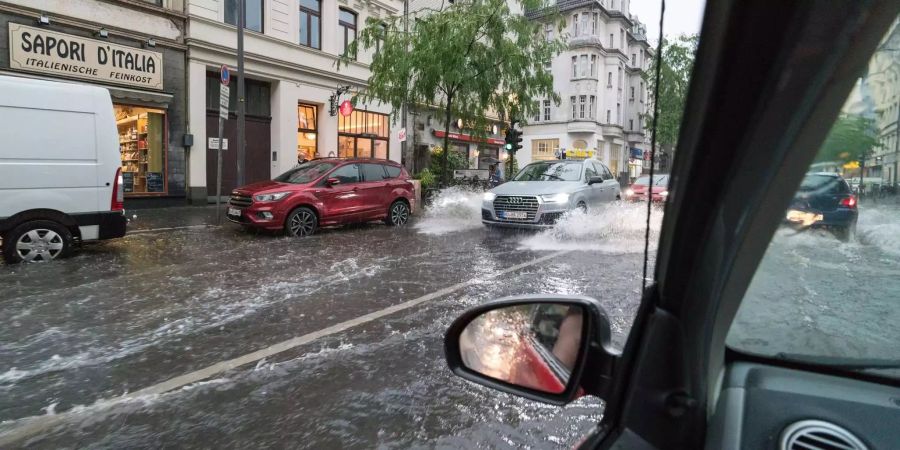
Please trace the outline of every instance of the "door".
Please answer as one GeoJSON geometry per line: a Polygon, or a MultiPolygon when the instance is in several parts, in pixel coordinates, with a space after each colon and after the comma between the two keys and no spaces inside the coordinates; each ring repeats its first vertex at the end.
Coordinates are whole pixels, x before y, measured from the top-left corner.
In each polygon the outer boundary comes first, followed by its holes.
{"type": "MultiPolygon", "coordinates": [[[[271,134],[270,118],[247,116],[245,123],[245,138],[246,138],[244,184],[267,180],[271,179],[271,164],[270,160],[271,134]]],[[[236,118],[230,117],[225,121],[223,137],[228,140],[228,149],[222,152],[222,182],[221,195],[226,198],[237,185],[237,155],[236,136],[237,122],[236,118]]],[[[206,143],[202,143],[191,150],[194,151],[206,151],[207,168],[206,173],[208,196],[213,199],[216,191],[217,161],[217,151],[206,149],[206,143]]],[[[207,114],[207,129],[210,137],[217,133],[219,116],[217,112],[207,114]]]]}
{"type": "Polygon", "coordinates": [[[600,205],[604,200],[604,188],[602,183],[589,184],[591,179],[600,175],[597,169],[592,162],[588,161],[584,165],[584,181],[587,185],[586,191],[587,195],[587,201],[589,206],[594,207],[600,205]]]}
{"type": "Polygon", "coordinates": [[[391,188],[389,182],[385,180],[386,176],[384,166],[380,164],[365,163],[361,164],[363,180],[361,181],[359,190],[361,201],[364,205],[362,211],[366,218],[376,218],[381,215],[386,214],[389,206],[389,196],[391,188]]]}
{"type": "Polygon", "coordinates": [[[331,222],[339,222],[343,223],[353,221],[359,217],[364,205],[363,199],[360,191],[361,181],[359,164],[346,164],[332,171],[325,179],[337,179],[339,184],[328,186],[324,186],[320,195],[324,203],[324,221],[331,222]]]}
{"type": "Polygon", "coordinates": [[[602,201],[609,202],[616,200],[619,196],[619,187],[618,183],[614,178],[611,171],[602,163],[593,162],[594,165],[597,171],[603,179],[602,188],[602,201]]]}

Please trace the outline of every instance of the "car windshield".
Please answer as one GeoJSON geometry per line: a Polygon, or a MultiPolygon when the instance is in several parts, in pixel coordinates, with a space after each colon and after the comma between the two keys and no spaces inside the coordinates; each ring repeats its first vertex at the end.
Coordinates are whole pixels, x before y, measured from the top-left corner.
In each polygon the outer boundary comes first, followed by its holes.
{"type": "Polygon", "coordinates": [[[315,181],[331,169],[337,165],[332,162],[310,162],[301,164],[274,178],[275,181],[297,184],[303,184],[315,181]]]}
{"type": "Polygon", "coordinates": [[[528,165],[524,168],[515,176],[514,181],[580,181],[582,174],[582,162],[540,162],[528,165]]]}
{"type": "MultiPolygon", "coordinates": [[[[654,181],[653,186],[664,186],[668,184],[668,176],[664,175],[654,175],[654,181]]],[[[633,184],[638,185],[646,186],[650,184],[650,176],[641,176],[636,179],[633,184]]]]}
{"type": "Polygon", "coordinates": [[[900,378],[900,258],[900,197],[898,193],[898,150],[896,92],[900,92],[900,81],[889,68],[900,64],[900,53],[883,51],[887,47],[900,45],[900,29],[895,24],[869,61],[868,68],[857,82],[810,167],[810,173],[803,178],[778,230],[769,244],[729,332],[727,343],[732,349],[769,358],[815,364],[845,370],[864,371],[881,376],[900,378]],[[851,189],[845,179],[864,183],[851,189]]]}

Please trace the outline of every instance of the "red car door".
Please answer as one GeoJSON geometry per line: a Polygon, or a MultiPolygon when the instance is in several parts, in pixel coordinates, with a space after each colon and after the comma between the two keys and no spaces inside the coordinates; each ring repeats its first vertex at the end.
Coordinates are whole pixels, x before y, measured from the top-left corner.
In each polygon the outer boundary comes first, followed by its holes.
{"type": "Polygon", "coordinates": [[[373,219],[382,216],[387,213],[389,207],[391,186],[386,177],[386,173],[382,164],[372,163],[361,164],[363,179],[360,189],[361,198],[364,205],[363,213],[367,219],[373,219]]]}
{"type": "Polygon", "coordinates": [[[337,168],[327,175],[325,179],[337,179],[338,184],[324,186],[320,195],[324,204],[323,222],[350,222],[358,219],[364,209],[364,203],[360,188],[362,187],[359,164],[347,164],[337,168]]]}

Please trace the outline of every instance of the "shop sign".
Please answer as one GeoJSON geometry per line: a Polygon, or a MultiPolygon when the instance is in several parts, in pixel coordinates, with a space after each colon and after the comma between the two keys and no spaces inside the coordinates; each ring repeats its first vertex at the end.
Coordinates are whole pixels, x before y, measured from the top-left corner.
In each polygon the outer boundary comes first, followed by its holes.
{"type": "Polygon", "coordinates": [[[633,147],[631,148],[630,149],[630,154],[631,158],[638,159],[642,159],[643,157],[643,153],[642,149],[633,147]]]}
{"type": "MultiPolygon", "coordinates": [[[[477,139],[472,136],[464,134],[456,133],[449,133],[449,138],[455,140],[467,142],[477,142],[486,143],[494,145],[504,145],[505,141],[501,139],[490,138],[484,139],[477,139]]],[[[442,138],[447,135],[444,131],[434,130],[433,131],[434,136],[438,138],[442,138]]]]}
{"type": "Polygon", "coordinates": [[[398,138],[400,142],[405,142],[407,137],[407,135],[406,128],[401,128],[398,132],[398,138]]]}
{"type": "Polygon", "coordinates": [[[344,100],[340,105],[339,111],[342,116],[347,117],[351,115],[353,111],[353,106],[351,101],[349,100],[344,100]]]}
{"type": "MultiPolygon", "coordinates": [[[[208,140],[208,149],[213,150],[219,150],[219,139],[211,137],[208,140]]],[[[228,150],[229,142],[227,138],[223,139],[223,146],[222,150],[228,150]]]]}
{"type": "Polygon", "coordinates": [[[163,90],[163,62],[161,53],[52,31],[10,22],[9,27],[10,69],[50,75],[61,76],[159,90],[163,90]]]}
{"type": "Polygon", "coordinates": [[[220,108],[219,113],[219,117],[226,120],[228,119],[229,109],[229,105],[230,87],[226,84],[220,84],[220,93],[219,102],[220,108]]]}

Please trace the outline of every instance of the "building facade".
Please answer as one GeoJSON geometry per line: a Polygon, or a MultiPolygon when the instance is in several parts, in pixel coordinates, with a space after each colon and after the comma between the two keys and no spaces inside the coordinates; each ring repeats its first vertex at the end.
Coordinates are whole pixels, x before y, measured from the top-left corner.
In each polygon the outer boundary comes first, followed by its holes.
{"type": "Polygon", "coordinates": [[[185,77],[185,18],[182,0],[89,0],[67,1],[39,0],[0,0],[0,74],[100,86],[109,90],[116,115],[123,174],[125,195],[130,204],[161,199],[185,199],[187,184],[185,135],[187,131],[187,85],[185,77]]]}
{"type": "MultiPolygon", "coordinates": [[[[536,111],[523,129],[523,148],[516,155],[520,167],[535,160],[555,159],[561,150],[580,155],[592,155],[605,162],[620,178],[637,176],[643,171],[645,151],[648,147],[643,116],[649,104],[647,88],[642,76],[652,60],[652,50],[646,38],[644,25],[629,14],[629,0],[568,0],[557,4],[566,22],[563,32],[569,48],[552,60],[550,68],[554,79],[554,89],[563,100],[557,107],[551,99],[541,99],[533,106],[536,111]]],[[[555,25],[546,24],[543,31],[548,40],[555,38],[558,31],[555,25]]],[[[540,13],[529,13],[529,17],[541,21],[540,13]]]]}
{"type": "Polygon", "coordinates": [[[895,186],[900,182],[900,133],[900,32],[900,19],[897,19],[871,59],[866,76],[861,81],[861,90],[866,98],[866,103],[872,105],[872,111],[878,130],[878,144],[873,153],[865,162],[866,172],[865,177],[881,178],[884,184],[895,186]]]}
{"type": "MultiPolygon", "coordinates": [[[[367,19],[402,13],[403,3],[398,0],[245,0],[246,16],[244,39],[246,84],[246,143],[245,182],[268,179],[296,165],[299,159],[331,156],[384,158],[400,162],[399,124],[392,123],[390,106],[377,104],[357,104],[353,112],[346,116],[333,110],[330,100],[345,101],[365,88],[373,51],[361,51],[356,61],[338,67],[338,58],[363,28],[367,19]],[[347,90],[338,95],[341,86],[347,90]]],[[[190,128],[194,143],[189,152],[189,196],[194,203],[215,200],[216,152],[208,150],[218,128],[219,68],[224,64],[234,68],[237,63],[237,13],[235,0],[185,0],[189,28],[187,72],[190,96],[188,111],[190,128]]],[[[235,151],[224,151],[222,192],[226,194],[236,185],[235,151]]],[[[237,91],[232,84],[229,117],[226,121],[224,137],[233,143],[236,136],[237,91]]]]}

